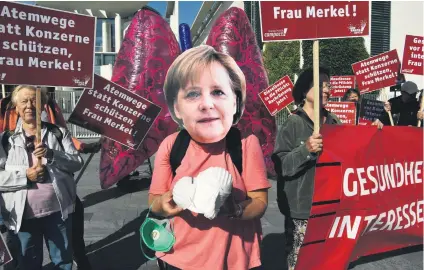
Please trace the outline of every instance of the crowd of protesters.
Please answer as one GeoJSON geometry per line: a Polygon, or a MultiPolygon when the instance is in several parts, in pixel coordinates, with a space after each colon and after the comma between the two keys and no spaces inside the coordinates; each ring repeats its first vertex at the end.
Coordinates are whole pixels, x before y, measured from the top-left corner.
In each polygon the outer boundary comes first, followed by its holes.
{"type": "MultiPolygon", "coordinates": [[[[172,252],[156,250],[162,269],[253,269],[261,266],[260,250],[261,220],[268,206],[268,190],[271,186],[267,178],[263,155],[258,139],[254,134],[243,139],[234,126],[242,116],[246,101],[246,82],[242,71],[231,57],[216,51],[210,46],[202,45],[184,52],[172,63],[165,80],[164,91],[169,110],[173,118],[185,130],[170,135],[162,142],[156,155],[148,202],[152,216],[173,220],[170,235],[172,252]],[[175,144],[186,142],[176,168],[173,163],[175,144]]],[[[76,193],[76,186],[73,174],[82,168],[83,161],[79,153],[97,153],[100,148],[100,143],[84,144],[71,137],[59,107],[42,88],[42,113],[41,142],[36,140],[36,88],[26,85],[18,85],[9,96],[1,101],[0,173],[1,216],[7,235],[7,241],[14,258],[8,269],[41,269],[43,258],[43,239],[48,245],[49,254],[55,269],[71,269],[74,260],[80,270],[90,270],[91,266],[85,253],[83,207],[76,193]]],[[[320,124],[341,125],[340,119],[324,108],[331,96],[330,71],[324,67],[319,67],[320,107],[314,108],[313,72],[311,68],[304,70],[296,81],[292,93],[297,108],[279,129],[272,158],[277,174],[277,201],[280,212],[285,215],[286,250],[289,269],[294,269],[307,227],[313,198],[315,167],[318,157],[325,147],[323,136],[314,132],[314,112],[320,111],[320,124]]],[[[396,126],[416,126],[418,120],[423,120],[423,111],[419,111],[422,93],[417,101],[418,87],[414,82],[406,81],[401,84],[401,96],[390,99],[384,104],[385,112],[373,122],[380,130],[385,125],[390,125],[389,114],[398,114],[396,126]]],[[[356,102],[359,113],[361,94],[357,89],[349,89],[342,100],[356,102]]]]}

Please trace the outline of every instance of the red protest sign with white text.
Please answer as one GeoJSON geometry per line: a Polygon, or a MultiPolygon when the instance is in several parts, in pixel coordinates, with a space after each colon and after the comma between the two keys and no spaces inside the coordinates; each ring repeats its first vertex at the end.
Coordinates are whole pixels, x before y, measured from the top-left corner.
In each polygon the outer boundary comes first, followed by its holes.
{"type": "Polygon", "coordinates": [[[358,88],[362,94],[363,93],[379,90],[382,88],[394,85],[396,84],[397,73],[399,65],[399,61],[397,51],[396,49],[393,50],[389,51],[356,63],[352,64],[352,68],[357,82],[358,88]]]}
{"type": "Polygon", "coordinates": [[[327,102],[327,104],[325,108],[337,116],[342,123],[348,125],[356,125],[356,104],[353,102],[327,102]]]}
{"type": "Polygon", "coordinates": [[[418,36],[406,35],[405,42],[402,65],[401,73],[410,74],[420,75],[424,75],[424,37],[418,36]]]}
{"type": "Polygon", "coordinates": [[[331,92],[331,97],[343,97],[345,93],[348,89],[355,88],[355,76],[331,76],[330,78],[331,92]]]}
{"type": "Polygon", "coordinates": [[[374,126],[359,126],[325,125],[320,131],[326,143],[316,165],[312,206],[303,244],[300,249],[295,269],[347,269],[350,262],[362,256],[384,252],[415,245],[422,245],[423,237],[423,208],[424,204],[423,191],[423,145],[424,139],[422,129],[407,127],[384,127],[383,133],[374,126]],[[413,148],[404,147],[413,144],[413,148]]]}
{"type": "Polygon", "coordinates": [[[259,93],[259,96],[271,115],[273,116],[281,110],[288,106],[288,105],[294,101],[292,94],[293,84],[289,76],[285,76],[280,79],[272,85],[267,88],[263,91],[259,93]]]}
{"type": "Polygon", "coordinates": [[[20,84],[42,86],[55,86],[93,88],[94,62],[95,30],[96,18],[89,16],[28,5],[0,1],[0,84],[20,84]]]}
{"type": "Polygon", "coordinates": [[[369,18],[370,10],[370,2],[348,1],[260,1],[260,16],[263,42],[291,40],[318,39],[365,36],[368,35],[370,26],[369,18]]]}
{"type": "Polygon", "coordinates": [[[69,122],[97,133],[120,143],[132,149],[136,149],[140,146],[149,130],[162,109],[148,100],[100,76],[95,75],[94,80],[94,88],[85,90],[81,96],[75,108],[68,119],[69,122]]]}

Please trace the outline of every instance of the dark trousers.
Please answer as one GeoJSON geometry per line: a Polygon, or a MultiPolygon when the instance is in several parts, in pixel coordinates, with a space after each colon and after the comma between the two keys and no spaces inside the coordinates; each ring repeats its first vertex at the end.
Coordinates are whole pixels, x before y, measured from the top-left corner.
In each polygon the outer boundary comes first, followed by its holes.
{"type": "Polygon", "coordinates": [[[92,268],[91,267],[85,250],[84,233],[84,207],[81,201],[78,196],[76,196],[75,205],[75,210],[72,216],[72,234],[73,256],[74,261],[78,264],[78,269],[88,270],[92,268]]]}
{"type": "Polygon", "coordinates": [[[68,270],[72,270],[72,247],[68,237],[70,235],[72,218],[71,216],[63,222],[60,211],[47,216],[39,218],[25,219],[23,220],[22,225],[18,233],[18,237],[20,242],[21,247],[22,265],[24,270],[41,270],[43,261],[43,241],[44,239],[48,248],[50,257],[55,269],[68,270]]]}

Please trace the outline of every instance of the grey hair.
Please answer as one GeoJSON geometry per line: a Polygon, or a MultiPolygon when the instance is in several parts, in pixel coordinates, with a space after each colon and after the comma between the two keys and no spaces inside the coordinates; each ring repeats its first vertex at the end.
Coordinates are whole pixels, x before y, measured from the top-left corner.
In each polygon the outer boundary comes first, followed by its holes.
{"type": "MultiPolygon", "coordinates": [[[[21,91],[23,89],[27,89],[36,91],[37,88],[35,86],[27,85],[19,85],[13,90],[11,100],[14,106],[16,106],[17,102],[17,96],[20,90],[21,91]]],[[[46,104],[48,99],[47,90],[47,88],[43,87],[41,87],[41,100],[42,104],[46,104]]]]}

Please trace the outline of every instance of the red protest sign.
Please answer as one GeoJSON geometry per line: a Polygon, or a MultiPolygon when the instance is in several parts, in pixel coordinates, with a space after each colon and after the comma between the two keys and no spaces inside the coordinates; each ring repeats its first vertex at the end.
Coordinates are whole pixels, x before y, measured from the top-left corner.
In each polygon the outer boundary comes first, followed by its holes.
{"type": "Polygon", "coordinates": [[[321,133],[326,142],[324,150],[317,163],[315,174],[312,206],[303,244],[299,252],[296,269],[347,269],[350,262],[362,256],[384,252],[414,245],[422,245],[423,237],[423,159],[423,133],[420,129],[408,127],[384,127],[384,133],[374,127],[324,125],[321,133]],[[413,149],[404,146],[414,145],[413,149]]]}
{"type": "Polygon", "coordinates": [[[356,125],[356,104],[353,102],[327,102],[327,104],[325,108],[335,114],[340,120],[343,124],[350,125],[356,125]]]}
{"type": "Polygon", "coordinates": [[[405,42],[403,57],[401,73],[409,74],[424,75],[424,68],[423,64],[424,60],[424,37],[418,36],[406,35],[405,42]]]}
{"type": "Polygon", "coordinates": [[[95,32],[95,17],[66,12],[9,2],[0,2],[0,84],[21,84],[43,86],[59,86],[93,88],[95,32]]]}
{"type": "Polygon", "coordinates": [[[331,97],[343,97],[346,91],[351,88],[355,88],[355,76],[331,76],[330,78],[331,92],[331,97]]]}
{"type": "Polygon", "coordinates": [[[399,65],[399,61],[397,51],[396,49],[389,51],[356,63],[352,64],[352,68],[357,82],[358,87],[361,93],[369,92],[380,89],[386,87],[391,86],[396,84],[397,73],[399,65]]]}
{"type": "Polygon", "coordinates": [[[263,91],[258,94],[264,104],[268,110],[271,115],[273,116],[294,101],[292,95],[293,84],[288,75],[284,77],[280,79],[272,85],[267,88],[263,91]]]}
{"type": "Polygon", "coordinates": [[[260,12],[262,35],[262,42],[291,40],[314,39],[318,39],[365,36],[369,34],[369,30],[370,24],[369,20],[370,8],[370,2],[348,1],[268,1],[260,1],[260,12]]]}
{"type": "Polygon", "coordinates": [[[97,75],[94,76],[94,88],[85,90],[81,96],[74,110],[67,121],[102,135],[133,149],[137,149],[142,142],[145,136],[161,111],[160,107],[132,92],[120,86],[97,75]]]}

